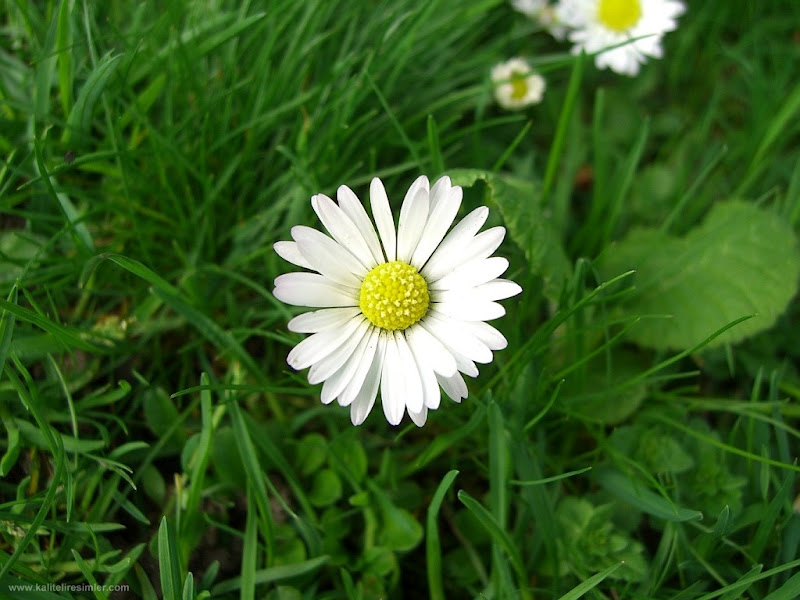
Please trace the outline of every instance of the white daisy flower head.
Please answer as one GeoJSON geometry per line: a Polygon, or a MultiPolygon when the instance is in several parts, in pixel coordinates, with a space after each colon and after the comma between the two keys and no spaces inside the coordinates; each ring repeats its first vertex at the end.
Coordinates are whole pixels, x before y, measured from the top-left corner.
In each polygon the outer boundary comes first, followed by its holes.
{"type": "Polygon", "coordinates": [[[624,75],[635,76],[648,58],[661,58],[663,54],[661,42],[664,34],[677,28],[677,18],[686,11],[684,3],[678,0],[561,0],[556,9],[556,16],[559,22],[572,29],[568,39],[575,44],[572,50],[575,55],[583,51],[595,55],[595,63],[598,68],[607,68],[624,75]]]}
{"type": "Polygon", "coordinates": [[[543,77],[532,69],[526,61],[520,58],[513,58],[509,60],[494,66],[491,71],[491,77],[494,87],[495,98],[500,106],[509,110],[518,110],[537,103],[541,102],[546,87],[546,83],[543,77]]]}
{"type": "Polygon", "coordinates": [[[430,188],[428,178],[422,175],[411,185],[401,206],[397,228],[381,179],[371,180],[370,201],[374,225],[357,196],[346,185],[337,189],[337,202],[322,194],[311,197],[312,207],[329,234],[301,225],[291,229],[292,240],[273,244],[280,257],[308,271],[283,274],[275,279],[274,297],[288,304],[320,309],[295,316],[287,325],[290,331],[311,334],[290,351],[286,362],[297,371],[309,368],[308,379],[311,384],[323,383],[320,400],[327,405],[336,399],[341,406],[349,406],[352,424],[359,425],[368,417],[379,391],[384,414],[390,424],[398,425],[406,412],[420,428],[425,423],[428,411],[438,409],[442,392],[458,403],[469,394],[462,375],[478,376],[477,363],[490,363],[494,352],[507,346],[506,338],[487,322],[506,314],[498,301],[521,293],[520,285],[499,277],[509,266],[505,258],[491,256],[505,237],[505,228],[496,226],[479,233],[488,216],[488,207],[478,207],[450,229],[462,202],[462,189],[443,176],[430,188]]]}

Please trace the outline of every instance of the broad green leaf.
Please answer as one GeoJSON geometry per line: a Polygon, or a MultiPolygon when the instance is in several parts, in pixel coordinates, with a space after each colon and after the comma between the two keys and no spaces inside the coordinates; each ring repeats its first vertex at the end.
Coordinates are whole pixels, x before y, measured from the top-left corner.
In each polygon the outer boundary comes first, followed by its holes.
{"type": "Polygon", "coordinates": [[[541,190],[538,185],[528,181],[504,175],[494,174],[487,171],[464,169],[459,169],[449,172],[454,185],[470,188],[478,181],[484,182],[487,187],[489,198],[499,209],[511,238],[524,252],[531,271],[542,278],[544,285],[544,294],[549,298],[555,300],[559,297],[563,284],[571,275],[571,264],[567,257],[555,226],[542,209],[540,200],[541,190]]]}
{"type": "Polygon", "coordinates": [[[331,469],[323,469],[316,472],[314,475],[310,491],[308,495],[309,499],[314,506],[323,507],[335,503],[342,495],[342,484],[340,479],[336,472],[331,469]]]}
{"type": "Polygon", "coordinates": [[[421,540],[423,536],[423,527],[409,511],[395,506],[389,498],[376,486],[371,486],[372,495],[376,500],[381,517],[382,525],[379,536],[381,544],[390,549],[404,551],[414,548],[421,540]]]}
{"type": "Polygon", "coordinates": [[[604,255],[597,265],[601,278],[608,278],[631,269],[638,270],[635,290],[621,308],[627,313],[653,317],[642,320],[629,336],[641,345],[661,350],[689,348],[733,321],[751,315],[755,316],[731,328],[709,342],[709,346],[737,342],[773,325],[796,292],[800,273],[800,255],[793,230],[774,214],[744,202],[733,201],[715,206],[701,225],[682,238],[673,237],[653,229],[638,229],[604,255]]]}

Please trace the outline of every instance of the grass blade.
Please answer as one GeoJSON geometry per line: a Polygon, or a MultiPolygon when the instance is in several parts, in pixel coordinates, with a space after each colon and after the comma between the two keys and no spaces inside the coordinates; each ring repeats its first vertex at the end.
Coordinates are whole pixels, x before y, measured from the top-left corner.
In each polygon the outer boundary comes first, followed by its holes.
{"type": "Polygon", "coordinates": [[[443,588],[441,547],[437,523],[438,514],[445,496],[458,474],[458,470],[451,470],[443,478],[433,496],[427,511],[426,526],[426,558],[429,594],[430,600],[445,600],[443,588]]]}

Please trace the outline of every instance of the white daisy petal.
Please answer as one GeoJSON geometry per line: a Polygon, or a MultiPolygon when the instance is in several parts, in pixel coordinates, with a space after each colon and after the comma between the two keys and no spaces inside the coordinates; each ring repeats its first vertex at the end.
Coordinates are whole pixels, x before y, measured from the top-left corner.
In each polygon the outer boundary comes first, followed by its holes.
{"type": "MultiPolygon", "coordinates": [[[[420,377],[420,381],[422,385],[424,407],[434,410],[438,408],[440,403],[440,389],[435,374],[434,370],[429,362],[426,362],[425,354],[419,352],[419,347],[408,344],[414,358],[420,377]]],[[[409,406],[409,414],[413,417],[411,407],[409,406]]]]}
{"type": "Polygon", "coordinates": [[[415,359],[403,333],[395,333],[395,337],[400,359],[399,365],[405,381],[405,405],[409,411],[419,412],[424,405],[423,386],[415,359]]]}
{"type": "Polygon", "coordinates": [[[430,325],[429,319],[424,326],[432,336],[436,339],[446,348],[448,352],[453,358],[456,364],[457,372],[459,371],[472,377],[477,377],[478,370],[475,364],[470,358],[463,354],[457,346],[453,344],[451,338],[447,337],[443,338],[429,329],[430,325]]]}
{"type": "Polygon", "coordinates": [[[414,195],[404,201],[400,214],[397,233],[397,260],[409,263],[428,219],[429,207],[429,192],[427,188],[427,178],[424,178],[424,185],[418,187],[414,195]]]}
{"type": "Polygon", "coordinates": [[[348,291],[336,285],[330,280],[322,275],[311,273],[299,272],[280,275],[275,279],[273,295],[278,299],[287,304],[299,306],[316,307],[346,307],[358,305],[357,291],[348,291]]]}
{"type": "Polygon", "coordinates": [[[452,188],[452,182],[449,176],[442,176],[434,183],[430,190],[430,208],[431,213],[437,205],[447,196],[452,188]]]}
{"type": "Polygon", "coordinates": [[[348,406],[354,401],[362,387],[366,385],[367,377],[374,361],[378,360],[379,352],[381,361],[383,359],[384,347],[383,336],[380,329],[376,327],[372,327],[367,338],[367,346],[361,361],[352,377],[338,396],[338,403],[342,406],[348,406]]]}
{"type": "Polygon", "coordinates": [[[441,319],[432,313],[425,318],[424,327],[447,347],[456,351],[472,361],[483,364],[491,363],[492,353],[487,346],[476,337],[460,327],[460,321],[449,319],[441,319]]]}
{"type": "Polygon", "coordinates": [[[461,321],[460,326],[473,335],[486,345],[490,350],[495,351],[505,349],[508,343],[505,337],[496,329],[487,323],[480,321],[461,321]]]}
{"type": "Polygon", "coordinates": [[[417,413],[409,410],[409,415],[413,422],[419,427],[423,427],[426,422],[427,418],[427,414],[428,410],[427,407],[423,406],[421,411],[417,413]]]}
{"type": "MultiPolygon", "coordinates": [[[[459,253],[466,247],[485,222],[488,217],[489,212],[487,207],[482,207],[477,208],[471,212],[457,224],[453,228],[445,237],[420,271],[423,276],[429,278],[429,272],[434,262],[452,253],[459,253]]],[[[435,279],[429,279],[429,282],[435,281],[435,279]]]]}
{"type": "Polygon", "coordinates": [[[363,383],[355,397],[350,405],[351,413],[351,422],[357,426],[362,424],[369,414],[374,404],[381,381],[386,349],[386,336],[382,335],[378,337],[378,343],[374,358],[371,363],[363,383]]]}
{"type": "Polygon", "coordinates": [[[342,325],[353,317],[360,313],[359,307],[351,307],[349,308],[330,308],[304,313],[295,317],[288,322],[287,327],[290,331],[297,333],[316,333],[325,329],[333,327],[338,327],[342,325]]]}
{"type": "Polygon", "coordinates": [[[472,239],[466,240],[464,246],[447,253],[441,253],[437,250],[426,265],[422,273],[431,284],[462,265],[475,260],[486,258],[494,252],[502,242],[505,235],[505,227],[497,226],[475,235],[472,239]]]}
{"type": "Polygon", "coordinates": [[[326,404],[330,403],[335,398],[340,397],[340,405],[345,406],[340,396],[352,381],[356,386],[360,386],[373,359],[377,345],[377,338],[374,327],[369,327],[359,341],[357,346],[343,366],[327,379],[325,379],[321,393],[321,401],[326,404]],[[359,379],[354,383],[354,378],[358,375],[359,379]]]}
{"type": "Polygon", "coordinates": [[[353,334],[349,337],[333,352],[311,365],[307,377],[310,384],[314,385],[323,382],[336,373],[353,355],[362,339],[365,337],[369,329],[369,322],[363,319],[353,334]]]}
{"type": "Polygon", "coordinates": [[[372,264],[376,265],[384,261],[384,255],[374,226],[362,204],[352,190],[346,186],[342,185],[337,189],[337,199],[340,209],[347,215],[358,230],[363,236],[372,257],[372,264]]]}
{"type": "Polygon", "coordinates": [[[323,330],[304,339],[292,349],[287,357],[287,363],[296,370],[302,370],[321,360],[330,354],[338,351],[342,345],[356,330],[364,321],[364,316],[358,315],[339,328],[323,330]]]}
{"type": "Polygon", "coordinates": [[[301,254],[295,241],[280,241],[273,244],[273,248],[280,257],[294,265],[309,269],[313,269],[311,265],[301,254]]]}
{"type": "Polygon", "coordinates": [[[464,302],[493,301],[505,299],[521,293],[522,289],[519,285],[511,281],[503,279],[496,279],[467,289],[450,289],[432,292],[433,299],[435,303],[449,303],[464,302]]]}
{"type": "Polygon", "coordinates": [[[437,381],[446,394],[455,402],[460,403],[462,399],[466,398],[468,395],[467,387],[460,373],[456,372],[452,377],[445,377],[437,374],[437,381]]]}
{"type": "MultiPolygon", "coordinates": [[[[312,207],[320,220],[336,242],[360,264],[362,275],[368,270],[374,267],[378,262],[371,251],[366,238],[370,231],[374,234],[371,223],[367,229],[360,229],[343,210],[330,198],[319,193],[311,198],[312,207]]],[[[355,270],[350,267],[351,272],[360,272],[355,270]]]]}
{"type": "Polygon", "coordinates": [[[432,305],[431,311],[435,313],[438,312],[455,319],[461,319],[467,321],[486,321],[496,319],[505,315],[505,311],[504,307],[496,302],[464,298],[460,300],[445,302],[438,302],[432,305]]]}
{"type": "Polygon", "coordinates": [[[438,181],[446,180],[446,184],[437,190],[437,201],[431,212],[430,216],[414,253],[410,260],[411,264],[419,269],[424,266],[443,239],[447,231],[450,227],[460,207],[463,196],[463,192],[461,186],[449,187],[449,178],[443,178],[438,181]]]}
{"type": "Polygon", "coordinates": [[[453,356],[438,339],[437,339],[419,324],[415,325],[405,330],[405,337],[415,355],[419,357],[423,364],[429,365],[436,372],[445,376],[452,376],[457,370],[457,366],[453,356]]]}
{"type": "Polygon", "coordinates": [[[405,374],[401,369],[401,358],[395,335],[391,334],[387,338],[386,351],[381,378],[381,395],[383,411],[388,422],[392,425],[398,425],[402,419],[405,409],[405,374]]]}
{"type": "Polygon", "coordinates": [[[386,193],[383,185],[380,179],[376,177],[372,181],[370,187],[370,201],[374,219],[383,247],[387,262],[391,262],[396,260],[396,234],[394,220],[386,193]]]}
{"type": "Polygon", "coordinates": [[[353,255],[337,242],[317,230],[303,226],[294,226],[291,232],[303,257],[312,265],[313,270],[317,271],[335,282],[358,289],[367,270],[353,255]]]}
{"type": "Polygon", "coordinates": [[[432,290],[444,290],[469,288],[486,283],[498,277],[508,269],[508,260],[502,257],[490,257],[469,262],[460,266],[428,287],[432,290]]]}

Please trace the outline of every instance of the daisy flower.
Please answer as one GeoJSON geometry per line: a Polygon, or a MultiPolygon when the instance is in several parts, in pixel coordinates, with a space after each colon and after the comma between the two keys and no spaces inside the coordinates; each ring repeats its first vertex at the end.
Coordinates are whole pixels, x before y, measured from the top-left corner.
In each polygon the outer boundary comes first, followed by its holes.
{"type": "Polygon", "coordinates": [[[569,35],[569,40],[575,44],[572,50],[575,55],[583,51],[595,55],[595,63],[598,68],[609,68],[618,73],[631,76],[637,75],[641,65],[649,58],[661,58],[663,54],[661,43],[664,34],[677,28],[677,18],[686,10],[683,2],[676,0],[561,0],[556,9],[556,16],[560,22],[573,30],[569,35]]]}
{"type": "Polygon", "coordinates": [[[549,0],[511,0],[511,4],[514,9],[540,24],[544,28],[556,39],[560,41],[565,39],[567,30],[558,20],[555,12],[555,8],[549,0]]]}
{"type": "Polygon", "coordinates": [[[494,85],[495,97],[499,105],[508,110],[517,110],[540,102],[546,87],[546,83],[543,77],[537,73],[522,58],[513,58],[505,62],[495,65],[491,71],[491,78],[494,85]]]}
{"type": "Polygon", "coordinates": [[[462,189],[443,176],[430,188],[428,178],[422,175],[411,185],[401,206],[397,228],[381,179],[371,180],[370,201],[374,225],[357,196],[345,185],[337,190],[338,203],[321,193],[311,198],[312,207],[329,234],[302,225],[291,228],[292,240],[273,244],[280,257],[308,271],[283,274],[275,279],[274,297],[288,304],[321,309],[294,317],[287,325],[290,331],[311,334],[291,350],[286,362],[297,371],[309,368],[308,379],[311,384],[323,383],[320,400],[327,405],[337,398],[339,405],[349,406],[353,425],[362,424],[373,407],[379,390],[384,414],[390,424],[398,425],[406,411],[417,426],[425,424],[428,411],[440,407],[440,388],[457,403],[469,394],[462,373],[474,378],[479,373],[475,363],[490,363],[493,351],[507,347],[505,336],[485,322],[503,316],[506,310],[496,301],[521,293],[520,285],[498,277],[509,267],[506,258],[490,257],[504,239],[505,229],[497,226],[478,233],[488,216],[488,208],[479,207],[450,229],[462,201],[462,189]]]}

